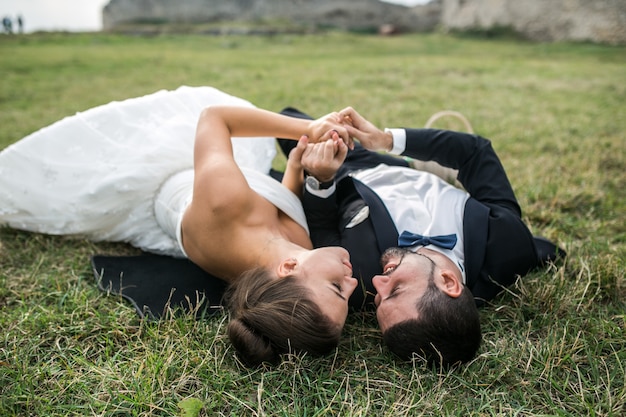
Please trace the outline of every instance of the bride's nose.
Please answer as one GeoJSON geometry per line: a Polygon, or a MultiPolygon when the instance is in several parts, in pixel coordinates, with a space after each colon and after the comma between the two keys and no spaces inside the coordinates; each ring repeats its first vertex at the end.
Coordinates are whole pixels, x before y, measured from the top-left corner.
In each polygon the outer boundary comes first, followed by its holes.
{"type": "Polygon", "coordinates": [[[349,289],[350,293],[351,293],[355,290],[358,285],[358,280],[355,278],[346,276],[345,279],[345,284],[348,289],[349,289]]]}

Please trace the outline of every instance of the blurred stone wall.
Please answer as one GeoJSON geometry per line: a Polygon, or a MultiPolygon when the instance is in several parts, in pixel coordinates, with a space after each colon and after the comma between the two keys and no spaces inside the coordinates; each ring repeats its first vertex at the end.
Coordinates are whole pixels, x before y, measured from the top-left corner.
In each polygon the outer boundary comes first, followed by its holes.
{"type": "Polygon", "coordinates": [[[110,30],[122,24],[135,22],[190,23],[224,22],[235,21],[261,22],[265,20],[271,22],[289,22],[302,26],[321,27],[335,27],[341,29],[379,28],[384,25],[391,25],[401,31],[432,30],[439,21],[440,12],[424,17],[413,14],[412,9],[407,7],[373,0],[111,0],[103,9],[103,30],[110,30]]]}
{"type": "Polygon", "coordinates": [[[278,23],[314,28],[335,28],[347,30],[370,30],[378,28],[384,33],[433,31],[438,27],[451,30],[488,29],[496,27],[510,28],[528,38],[537,41],[559,41],[563,40],[586,41],[614,44],[626,44],[626,0],[433,0],[429,3],[411,8],[382,2],[377,0],[111,0],[103,9],[103,30],[111,30],[127,23],[196,23],[227,22],[278,23]]]}
{"type": "Polygon", "coordinates": [[[531,40],[542,41],[560,41],[564,40],[585,41],[614,44],[626,44],[626,0],[443,0],[441,23],[445,28],[458,30],[475,29],[485,29],[495,27],[510,27],[531,40]]]}

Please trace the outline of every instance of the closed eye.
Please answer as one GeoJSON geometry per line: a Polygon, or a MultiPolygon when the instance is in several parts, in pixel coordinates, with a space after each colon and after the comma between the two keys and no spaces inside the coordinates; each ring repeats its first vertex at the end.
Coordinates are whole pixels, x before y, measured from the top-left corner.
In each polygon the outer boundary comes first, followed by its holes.
{"type": "Polygon", "coordinates": [[[398,296],[399,294],[397,285],[396,287],[393,287],[393,288],[387,296],[386,298],[385,296],[385,300],[388,300],[398,296]]]}
{"type": "Polygon", "coordinates": [[[345,298],[342,294],[341,286],[338,284],[333,284],[333,288],[334,286],[337,291],[333,290],[331,290],[336,296],[345,301],[346,301],[346,296],[345,298]]]}

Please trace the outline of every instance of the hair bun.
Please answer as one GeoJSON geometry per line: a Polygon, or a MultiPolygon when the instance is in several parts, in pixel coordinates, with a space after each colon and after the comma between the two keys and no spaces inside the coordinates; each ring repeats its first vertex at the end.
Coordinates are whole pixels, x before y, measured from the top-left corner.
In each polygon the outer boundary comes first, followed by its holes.
{"type": "Polygon", "coordinates": [[[265,338],[256,333],[253,328],[247,325],[243,320],[237,318],[230,320],[227,330],[229,339],[237,351],[240,358],[244,361],[247,366],[257,366],[264,362],[268,362],[274,364],[279,361],[279,355],[275,350],[267,338],[265,338]]]}

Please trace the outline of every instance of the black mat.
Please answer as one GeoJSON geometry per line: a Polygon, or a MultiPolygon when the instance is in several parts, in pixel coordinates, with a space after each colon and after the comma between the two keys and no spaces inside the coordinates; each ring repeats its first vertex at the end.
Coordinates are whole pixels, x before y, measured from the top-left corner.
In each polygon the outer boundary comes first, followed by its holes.
{"type": "Polygon", "coordinates": [[[205,272],[189,260],[151,254],[144,254],[137,256],[113,256],[97,255],[92,257],[92,265],[97,284],[102,291],[122,297],[132,303],[140,317],[158,319],[169,311],[190,313],[200,317],[224,311],[221,302],[226,286],[225,282],[205,272]]]}
{"type": "MultiPolygon", "coordinates": [[[[140,317],[158,319],[169,311],[190,314],[200,317],[223,312],[222,299],[227,286],[225,282],[207,273],[187,259],[182,259],[145,253],[138,256],[115,256],[97,255],[92,257],[92,265],[97,284],[102,291],[122,297],[130,302],[135,308],[140,317]]],[[[546,239],[536,236],[535,240],[540,267],[567,256],[565,252],[546,239]]]]}

